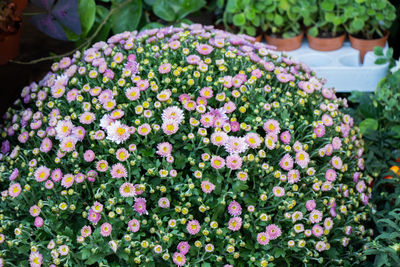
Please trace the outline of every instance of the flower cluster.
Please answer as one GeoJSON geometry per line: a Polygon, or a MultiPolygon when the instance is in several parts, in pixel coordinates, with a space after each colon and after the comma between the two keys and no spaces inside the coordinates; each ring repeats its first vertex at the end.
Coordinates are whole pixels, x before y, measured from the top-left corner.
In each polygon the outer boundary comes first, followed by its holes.
{"type": "Polygon", "coordinates": [[[0,178],[1,182],[0,225],[0,266],[11,264],[46,266],[94,264],[115,265],[174,264],[178,266],[266,266],[270,264],[291,264],[295,266],[305,263],[336,265],[359,262],[364,240],[373,233],[364,227],[371,191],[364,175],[363,144],[358,128],[353,126],[353,119],[340,110],[347,102],[335,96],[334,90],[323,86],[324,80],[320,79],[305,65],[289,57],[275,53],[270,47],[244,35],[233,35],[210,26],[184,25],[180,28],[168,28],[122,33],[52,65],[52,70],[39,84],[33,83],[22,90],[22,98],[5,115],[1,131],[0,178]]]}

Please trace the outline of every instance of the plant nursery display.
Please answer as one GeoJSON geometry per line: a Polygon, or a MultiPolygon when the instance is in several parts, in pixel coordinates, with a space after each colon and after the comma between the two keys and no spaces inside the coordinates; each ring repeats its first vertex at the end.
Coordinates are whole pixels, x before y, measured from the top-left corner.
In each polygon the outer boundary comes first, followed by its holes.
{"type": "Polygon", "coordinates": [[[362,62],[366,52],[372,51],[375,46],[379,46],[384,47],[389,34],[389,29],[396,17],[396,8],[387,0],[374,0],[368,1],[352,0],[350,5],[345,9],[345,14],[348,19],[345,25],[346,30],[349,34],[350,43],[354,49],[359,49],[362,62]]]}
{"type": "Polygon", "coordinates": [[[363,253],[373,233],[365,224],[370,210],[371,178],[364,174],[363,139],[351,116],[343,112],[347,100],[336,97],[334,89],[324,87],[324,79],[316,77],[308,66],[284,55],[280,55],[247,35],[236,35],[208,26],[182,24],[179,28],[169,27],[138,32],[123,32],[53,64],[50,73],[37,84],[33,83],[23,89],[21,97],[6,113],[0,132],[0,185],[2,200],[0,204],[0,266],[18,265],[29,266],[85,266],[95,264],[102,266],[303,266],[350,266],[367,260],[363,253]]]}

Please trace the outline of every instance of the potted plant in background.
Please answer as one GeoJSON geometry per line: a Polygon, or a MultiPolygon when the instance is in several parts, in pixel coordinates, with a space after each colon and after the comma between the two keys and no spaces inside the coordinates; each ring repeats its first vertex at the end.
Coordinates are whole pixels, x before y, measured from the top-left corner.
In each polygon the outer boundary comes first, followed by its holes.
{"type": "Polygon", "coordinates": [[[17,12],[17,5],[13,2],[9,0],[2,0],[0,3],[0,65],[7,63],[10,59],[14,58],[18,55],[19,51],[19,43],[21,32],[21,16],[17,12]]]}
{"type": "Polygon", "coordinates": [[[347,20],[347,15],[345,11],[348,6],[348,0],[317,0],[316,4],[318,8],[310,20],[305,20],[305,25],[310,27],[307,32],[308,43],[310,48],[321,51],[331,51],[339,49],[342,47],[346,36],[344,25],[347,20]]]}
{"type": "Polygon", "coordinates": [[[345,25],[346,30],[349,34],[350,43],[352,47],[360,51],[361,62],[363,62],[364,56],[368,51],[372,51],[375,46],[379,46],[384,47],[386,43],[389,34],[388,30],[396,17],[396,9],[388,0],[372,0],[368,1],[352,0],[351,3],[346,10],[349,19],[345,25]]]}
{"type": "Polygon", "coordinates": [[[266,6],[263,10],[263,18],[262,29],[264,30],[267,43],[276,46],[279,51],[289,51],[294,50],[300,47],[304,33],[302,29],[302,22],[303,18],[306,18],[316,11],[316,6],[307,1],[286,0],[284,1],[275,0],[265,1],[266,6]]]}
{"type": "Polygon", "coordinates": [[[234,26],[234,31],[238,33],[243,33],[247,34],[251,36],[256,36],[256,41],[262,41],[261,26],[261,12],[265,7],[265,1],[259,0],[228,0],[225,9],[223,16],[223,22],[226,29],[230,29],[230,25],[234,26]]]}

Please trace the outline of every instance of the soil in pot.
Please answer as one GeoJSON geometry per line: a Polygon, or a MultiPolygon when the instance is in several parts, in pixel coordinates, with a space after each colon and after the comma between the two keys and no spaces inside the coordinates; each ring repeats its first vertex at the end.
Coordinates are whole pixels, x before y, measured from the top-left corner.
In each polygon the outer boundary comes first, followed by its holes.
{"type": "Polygon", "coordinates": [[[266,40],[267,44],[275,46],[278,51],[290,51],[298,49],[301,45],[304,34],[304,32],[301,32],[301,34],[297,36],[290,38],[284,38],[278,37],[280,36],[266,34],[264,35],[266,40]]]}
{"type": "Polygon", "coordinates": [[[362,39],[362,38],[350,35],[349,36],[351,46],[356,49],[359,50],[361,63],[363,63],[364,57],[367,52],[372,51],[375,46],[379,46],[384,47],[387,41],[390,32],[386,32],[385,36],[379,38],[373,39],[362,39]]]}
{"type": "Polygon", "coordinates": [[[307,32],[307,38],[310,49],[311,48],[315,50],[322,51],[332,51],[340,49],[343,45],[346,36],[345,33],[343,33],[339,35],[328,34],[324,34],[315,37],[310,35],[307,32]]]}

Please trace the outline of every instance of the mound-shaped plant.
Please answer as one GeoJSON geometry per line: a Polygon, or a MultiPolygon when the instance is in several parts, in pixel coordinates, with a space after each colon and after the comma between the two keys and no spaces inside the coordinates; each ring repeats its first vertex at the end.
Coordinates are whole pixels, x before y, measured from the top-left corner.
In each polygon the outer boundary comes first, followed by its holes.
{"type": "Polygon", "coordinates": [[[22,100],[6,113],[1,131],[1,214],[0,254],[5,265],[47,265],[81,266],[97,263],[101,266],[167,266],[171,265],[206,266],[261,266],[314,264],[347,265],[360,262],[364,241],[371,232],[364,227],[370,192],[363,174],[362,141],[351,117],[342,113],[340,109],[347,101],[336,98],[333,89],[323,88],[323,81],[315,77],[307,66],[285,56],[278,56],[264,44],[256,43],[248,36],[236,36],[212,28],[193,25],[174,28],[122,33],[96,44],[90,49],[54,64],[51,72],[38,85],[33,84],[23,89],[22,100]]]}

